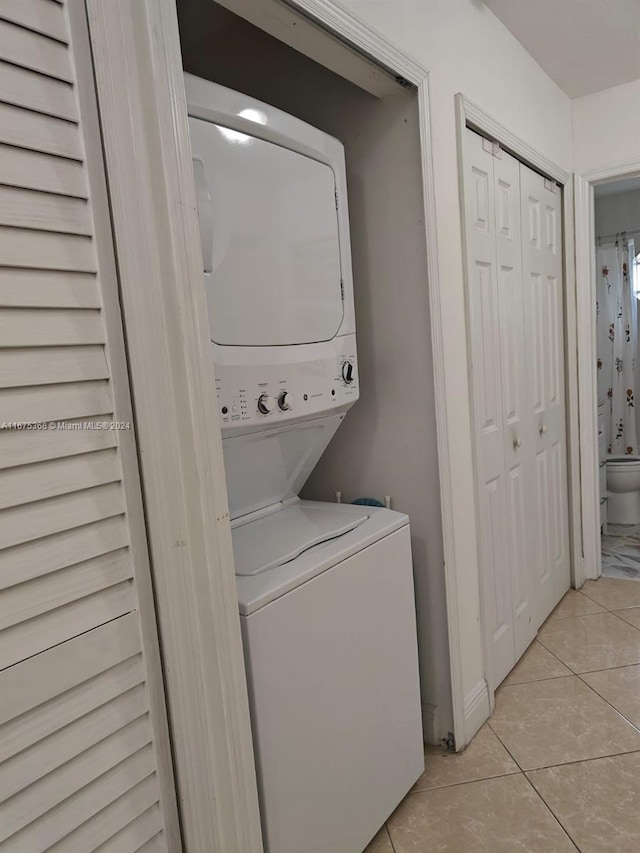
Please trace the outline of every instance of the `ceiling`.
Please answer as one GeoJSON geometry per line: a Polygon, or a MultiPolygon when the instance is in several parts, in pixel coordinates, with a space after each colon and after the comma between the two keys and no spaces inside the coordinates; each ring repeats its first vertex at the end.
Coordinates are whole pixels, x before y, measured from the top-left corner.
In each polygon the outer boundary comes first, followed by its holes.
{"type": "Polygon", "coordinates": [[[598,198],[606,196],[616,195],[622,193],[640,190],[640,177],[634,177],[615,181],[598,185],[594,187],[595,196],[598,198]]]}
{"type": "Polygon", "coordinates": [[[640,78],[640,0],[483,0],[486,4],[565,93],[573,99],[640,78]]]}

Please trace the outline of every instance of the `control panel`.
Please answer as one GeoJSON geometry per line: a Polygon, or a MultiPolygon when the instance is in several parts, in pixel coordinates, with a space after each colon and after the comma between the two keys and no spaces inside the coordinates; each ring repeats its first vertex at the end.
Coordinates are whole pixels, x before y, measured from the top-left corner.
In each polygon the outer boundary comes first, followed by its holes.
{"type": "Polygon", "coordinates": [[[355,335],[344,337],[336,354],[318,359],[301,360],[293,363],[248,365],[216,364],[217,397],[222,428],[267,426],[348,406],[357,400],[359,395],[355,335]]]}

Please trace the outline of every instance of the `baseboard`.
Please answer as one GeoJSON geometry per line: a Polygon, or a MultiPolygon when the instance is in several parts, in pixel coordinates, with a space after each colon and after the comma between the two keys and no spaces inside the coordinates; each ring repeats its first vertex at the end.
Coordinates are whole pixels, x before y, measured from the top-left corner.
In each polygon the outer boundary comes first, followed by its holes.
{"type": "Polygon", "coordinates": [[[464,723],[466,744],[468,744],[476,733],[490,716],[490,703],[488,687],[486,680],[484,678],[479,681],[465,697],[464,704],[464,723]]]}
{"type": "Polygon", "coordinates": [[[439,723],[438,706],[426,702],[422,707],[423,736],[425,743],[435,745],[441,744],[442,738],[439,728],[439,723]]]}

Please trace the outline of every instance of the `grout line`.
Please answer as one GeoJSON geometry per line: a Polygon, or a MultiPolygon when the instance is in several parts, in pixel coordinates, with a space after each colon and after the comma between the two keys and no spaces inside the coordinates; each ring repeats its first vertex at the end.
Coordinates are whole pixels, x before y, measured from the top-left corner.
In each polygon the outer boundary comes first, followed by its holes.
{"type": "MultiPolygon", "coordinates": [[[[518,773],[524,772],[518,763],[513,759],[518,769],[511,771],[497,773],[479,777],[474,779],[464,779],[457,782],[452,782],[433,786],[426,788],[412,789],[409,793],[425,793],[431,791],[440,790],[463,784],[467,784],[475,782],[507,777],[508,776],[518,775],[518,773]]],[[[505,746],[505,750],[508,751],[505,746]]]]}
{"type": "MultiPolygon", "coordinates": [[[[606,607],[591,596],[585,590],[586,583],[580,588],[579,592],[580,592],[592,601],[605,609],[606,612],[611,612],[606,607]]],[[[584,614],[587,615],[596,615],[594,614],[584,614]]]]}
{"type": "MultiPolygon", "coordinates": [[[[634,729],[640,733],[640,726],[634,723],[627,717],[604,696],[598,692],[595,688],[579,676],[578,676],[583,684],[584,684],[616,712],[619,716],[630,724],[634,729]]],[[[631,750],[634,751],[640,751],[640,750],[631,750]]]]}
{"type": "Polygon", "coordinates": [[[525,680],[508,684],[501,684],[498,689],[501,691],[520,686],[524,684],[535,684],[550,681],[556,681],[565,678],[569,678],[576,674],[568,666],[567,668],[571,671],[562,675],[550,676],[543,678],[538,678],[529,680],[525,680]]]}
{"type": "Polygon", "coordinates": [[[640,631],[640,629],[636,626],[619,616],[618,613],[625,611],[623,610],[634,609],[632,608],[620,608],[617,610],[613,611],[608,611],[612,615],[630,627],[640,631]]]}
{"type": "MultiPolygon", "coordinates": [[[[536,638],[540,645],[563,665],[568,669],[571,674],[577,675],[573,668],[563,660],[553,651],[545,645],[538,634],[536,638]]],[[[565,675],[553,677],[558,678],[568,677],[570,676],[565,675]]],[[[540,679],[543,680],[552,680],[550,679],[540,679]]],[[[523,682],[526,683],[534,683],[532,682],[523,682]]],[[[597,615],[595,614],[589,614],[592,615],[597,615]]]]}
{"type": "Polygon", "coordinates": [[[524,777],[536,795],[544,805],[563,832],[567,837],[575,848],[579,853],[583,853],[580,848],[564,826],[559,818],[545,799],[525,773],[524,772],[524,777]]]}
{"type": "Polygon", "coordinates": [[[640,667],[640,660],[636,663],[624,664],[612,667],[605,668],[601,669],[591,670],[587,670],[580,673],[575,674],[579,676],[611,671],[629,668],[634,667],[640,667]]]}
{"type": "Polygon", "coordinates": [[[483,777],[475,779],[468,779],[457,782],[428,789],[412,790],[405,796],[408,797],[420,794],[428,794],[432,792],[444,790],[452,788],[475,784],[487,781],[491,781],[524,774],[525,772],[513,759],[516,764],[518,769],[510,773],[498,774],[500,775],[483,777]]]}
{"type": "Polygon", "coordinates": [[[494,735],[502,745],[514,762],[523,774],[525,772],[521,765],[508,747],[500,736],[491,725],[490,718],[488,724],[490,728],[494,735]]]}
{"type": "Polygon", "coordinates": [[[564,762],[536,767],[523,770],[524,774],[545,770],[566,767],[572,765],[579,764],[611,758],[616,758],[640,753],[640,748],[627,751],[628,752],[616,752],[609,754],[571,760],[564,762]]]}
{"type": "Polygon", "coordinates": [[[396,853],[396,848],[393,841],[390,830],[388,826],[388,822],[385,822],[384,827],[388,840],[392,849],[393,853],[396,853]]]}

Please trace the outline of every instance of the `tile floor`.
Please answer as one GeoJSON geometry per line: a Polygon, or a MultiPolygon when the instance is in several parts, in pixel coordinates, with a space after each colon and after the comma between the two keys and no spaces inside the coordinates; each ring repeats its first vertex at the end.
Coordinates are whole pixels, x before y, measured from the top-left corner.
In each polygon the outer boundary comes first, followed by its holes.
{"type": "Polygon", "coordinates": [[[640,580],[640,525],[616,525],[610,524],[606,535],[602,535],[602,570],[604,576],[640,580]]]}
{"type": "Polygon", "coordinates": [[[640,853],[640,582],[606,576],[566,595],[539,632],[538,637],[497,692],[495,713],[462,754],[454,755],[435,747],[426,748],[425,772],[364,853],[565,853],[640,853]]]}

